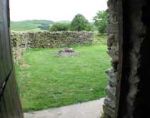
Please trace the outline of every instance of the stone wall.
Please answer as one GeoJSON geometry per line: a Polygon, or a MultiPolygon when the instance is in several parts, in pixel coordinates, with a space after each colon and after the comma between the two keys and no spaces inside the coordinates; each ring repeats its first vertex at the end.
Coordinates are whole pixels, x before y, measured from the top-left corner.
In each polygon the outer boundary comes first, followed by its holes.
{"type": "Polygon", "coordinates": [[[93,33],[91,32],[35,32],[19,33],[14,33],[14,31],[11,35],[11,40],[12,38],[13,44],[19,43],[17,42],[19,41],[21,47],[24,46],[22,47],[26,46],[32,48],[54,48],[63,47],[67,47],[78,44],[80,45],[85,44],[92,44],[93,37],[93,33]]]}
{"type": "Polygon", "coordinates": [[[118,30],[119,32],[118,24],[117,15],[116,0],[109,0],[108,3],[108,9],[109,15],[108,19],[109,23],[108,28],[108,39],[107,43],[108,49],[108,53],[110,56],[112,60],[111,62],[113,67],[106,71],[106,72],[108,76],[108,85],[106,89],[107,95],[107,96],[104,101],[104,105],[103,107],[104,111],[103,118],[114,118],[115,116],[116,100],[116,94],[117,78],[118,67],[119,51],[119,47],[118,30]]]}
{"type": "Polygon", "coordinates": [[[77,32],[66,31],[62,32],[30,32],[22,33],[12,32],[11,35],[12,46],[14,55],[14,59],[17,60],[21,57],[21,55],[26,48],[54,48],[69,47],[75,45],[88,45],[92,44],[93,40],[93,32],[77,32]]]}
{"type": "Polygon", "coordinates": [[[19,33],[11,32],[10,36],[11,34],[10,38],[11,36],[11,44],[13,56],[14,61],[17,62],[19,61],[17,60],[20,60],[23,53],[27,48],[29,46],[27,45],[28,43],[25,35],[28,35],[26,34],[22,35],[19,33]]]}

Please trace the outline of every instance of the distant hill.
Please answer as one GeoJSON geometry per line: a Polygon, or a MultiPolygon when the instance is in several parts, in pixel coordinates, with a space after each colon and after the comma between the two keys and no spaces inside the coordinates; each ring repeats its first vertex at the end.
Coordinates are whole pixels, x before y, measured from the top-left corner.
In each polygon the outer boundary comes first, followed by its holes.
{"type": "Polygon", "coordinates": [[[11,21],[11,30],[16,31],[37,31],[44,30],[48,30],[50,24],[51,26],[54,22],[53,21],[45,20],[26,20],[24,21],[11,21]]]}

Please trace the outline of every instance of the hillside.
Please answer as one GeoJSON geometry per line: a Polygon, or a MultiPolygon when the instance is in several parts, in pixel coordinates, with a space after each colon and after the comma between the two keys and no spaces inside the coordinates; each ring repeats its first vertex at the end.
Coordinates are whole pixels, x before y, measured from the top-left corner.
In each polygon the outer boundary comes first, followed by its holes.
{"type": "Polygon", "coordinates": [[[55,22],[47,20],[46,20],[28,20],[24,21],[11,21],[11,30],[16,31],[33,31],[44,30],[48,30],[49,25],[51,25],[55,22]]]}

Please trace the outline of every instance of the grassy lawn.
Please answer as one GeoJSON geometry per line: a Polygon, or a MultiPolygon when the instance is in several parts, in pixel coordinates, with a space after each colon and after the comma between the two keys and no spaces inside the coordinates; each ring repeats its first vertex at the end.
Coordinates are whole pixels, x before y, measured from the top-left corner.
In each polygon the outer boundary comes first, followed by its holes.
{"type": "Polygon", "coordinates": [[[80,54],[78,56],[70,57],[57,57],[56,54],[59,49],[28,49],[23,56],[23,60],[21,65],[16,65],[16,69],[17,77],[18,84],[24,111],[38,110],[42,109],[46,109],[52,107],[57,107],[65,105],[73,104],[101,98],[105,96],[105,89],[107,82],[107,78],[105,72],[110,66],[110,59],[106,52],[108,48],[104,45],[94,46],[89,46],[77,47],[73,48],[80,54]]]}

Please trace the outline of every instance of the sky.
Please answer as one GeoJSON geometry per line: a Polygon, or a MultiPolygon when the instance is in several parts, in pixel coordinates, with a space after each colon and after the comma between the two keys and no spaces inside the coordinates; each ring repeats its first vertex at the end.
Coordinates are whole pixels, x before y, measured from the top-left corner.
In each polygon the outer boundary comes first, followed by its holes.
{"type": "Polygon", "coordinates": [[[92,21],[93,17],[96,15],[97,11],[106,10],[107,8],[107,0],[10,0],[10,16],[12,21],[29,20],[47,20],[58,21],[67,20],[71,21],[75,15],[79,13],[83,15],[90,21],[92,21]]]}

